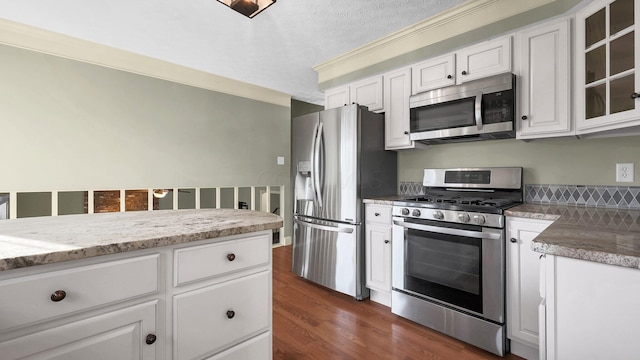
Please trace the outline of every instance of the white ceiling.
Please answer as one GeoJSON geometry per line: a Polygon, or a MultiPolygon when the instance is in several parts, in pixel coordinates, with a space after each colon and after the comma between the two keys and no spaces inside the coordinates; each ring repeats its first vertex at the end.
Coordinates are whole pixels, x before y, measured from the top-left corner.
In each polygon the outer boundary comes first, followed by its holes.
{"type": "Polygon", "coordinates": [[[0,0],[0,17],[9,20],[148,56],[290,94],[294,99],[320,104],[324,101],[323,94],[318,90],[316,73],[312,67],[355,48],[364,45],[466,1],[460,0],[280,0],[251,20],[213,0],[0,0]]]}

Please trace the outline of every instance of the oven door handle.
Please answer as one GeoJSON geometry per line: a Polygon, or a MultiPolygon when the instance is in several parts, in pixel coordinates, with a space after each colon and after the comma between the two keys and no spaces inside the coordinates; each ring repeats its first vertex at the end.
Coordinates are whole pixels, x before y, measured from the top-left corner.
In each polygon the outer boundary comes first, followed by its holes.
{"type": "Polygon", "coordinates": [[[502,236],[501,233],[480,232],[464,230],[441,227],[426,225],[402,222],[402,221],[395,220],[392,222],[396,225],[411,229],[451,235],[458,236],[462,236],[472,238],[485,239],[496,240],[500,240],[502,236]]]}

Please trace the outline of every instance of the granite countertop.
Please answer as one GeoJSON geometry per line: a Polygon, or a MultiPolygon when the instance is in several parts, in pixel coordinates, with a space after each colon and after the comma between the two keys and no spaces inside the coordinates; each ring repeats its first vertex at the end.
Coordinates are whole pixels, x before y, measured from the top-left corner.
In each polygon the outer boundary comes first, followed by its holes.
{"type": "Polygon", "coordinates": [[[90,257],[164,246],[214,238],[279,228],[284,225],[281,216],[268,213],[246,210],[220,209],[201,209],[199,210],[169,210],[72,215],[4,220],[0,221],[0,271],[90,257]]]}
{"type": "Polygon", "coordinates": [[[534,239],[532,247],[534,251],[596,262],[633,268],[640,268],[640,210],[599,208],[555,205],[546,205],[524,204],[505,211],[505,215],[510,216],[554,221],[550,226],[534,239]]]}
{"type": "Polygon", "coordinates": [[[363,203],[368,204],[389,205],[393,205],[393,202],[396,201],[402,200],[407,197],[405,196],[388,196],[384,197],[381,197],[369,199],[363,199],[363,203]]]}

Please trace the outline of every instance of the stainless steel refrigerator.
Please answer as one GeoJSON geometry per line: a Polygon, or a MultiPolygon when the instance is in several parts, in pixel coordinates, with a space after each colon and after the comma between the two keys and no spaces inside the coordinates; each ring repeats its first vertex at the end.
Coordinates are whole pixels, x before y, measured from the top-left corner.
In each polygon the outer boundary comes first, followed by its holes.
{"type": "Polygon", "coordinates": [[[292,122],[292,183],[294,187],[293,232],[293,271],[304,278],[337,291],[350,295],[359,300],[368,297],[369,293],[365,285],[363,216],[364,212],[362,199],[393,195],[397,192],[397,163],[395,151],[384,151],[384,115],[369,112],[366,107],[354,104],[339,108],[327,110],[295,118],[292,122]]]}

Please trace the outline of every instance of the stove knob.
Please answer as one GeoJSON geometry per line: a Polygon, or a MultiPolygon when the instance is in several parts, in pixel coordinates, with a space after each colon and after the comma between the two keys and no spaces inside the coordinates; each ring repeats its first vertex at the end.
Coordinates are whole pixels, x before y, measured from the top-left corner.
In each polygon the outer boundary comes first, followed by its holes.
{"type": "Polygon", "coordinates": [[[438,220],[440,220],[444,219],[444,214],[440,211],[436,211],[433,213],[433,217],[438,220]]]}
{"type": "Polygon", "coordinates": [[[409,209],[405,208],[402,208],[401,210],[401,214],[404,216],[408,216],[410,212],[409,209]]]}
{"type": "Polygon", "coordinates": [[[484,216],[482,215],[474,215],[473,219],[475,223],[480,225],[484,224],[486,220],[484,216]]]}
{"type": "Polygon", "coordinates": [[[468,223],[470,221],[470,217],[469,214],[466,213],[462,213],[458,215],[459,220],[464,223],[468,223]]]}
{"type": "Polygon", "coordinates": [[[420,210],[416,209],[415,208],[412,212],[412,216],[416,217],[420,217],[421,213],[420,210]]]}

